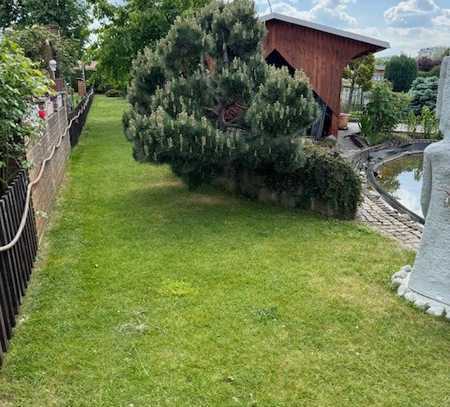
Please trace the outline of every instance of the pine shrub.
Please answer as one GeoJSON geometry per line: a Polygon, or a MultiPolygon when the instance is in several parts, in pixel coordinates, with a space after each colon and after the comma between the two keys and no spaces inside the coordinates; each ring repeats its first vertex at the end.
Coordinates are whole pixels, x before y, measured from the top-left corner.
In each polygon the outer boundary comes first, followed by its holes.
{"type": "Polygon", "coordinates": [[[131,109],[124,116],[123,120],[126,136],[133,144],[133,156],[137,161],[166,164],[192,188],[216,178],[226,168],[235,167],[256,171],[268,167],[281,176],[300,170],[306,164],[302,138],[318,116],[318,108],[307,78],[301,71],[291,75],[287,68],[278,68],[268,65],[262,56],[262,42],[265,35],[265,25],[257,18],[253,0],[236,0],[231,2],[215,1],[193,15],[178,18],[166,36],[153,48],[145,48],[134,61],[131,82],[128,92],[131,109]]]}

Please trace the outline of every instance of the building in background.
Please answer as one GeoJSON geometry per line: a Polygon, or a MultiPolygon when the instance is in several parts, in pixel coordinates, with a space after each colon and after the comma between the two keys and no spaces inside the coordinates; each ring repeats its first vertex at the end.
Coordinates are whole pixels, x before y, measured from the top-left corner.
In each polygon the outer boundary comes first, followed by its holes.
{"type": "Polygon", "coordinates": [[[385,70],[386,66],[383,64],[377,64],[375,67],[375,71],[372,80],[378,82],[383,81],[385,77],[385,70]]]}
{"type": "Polygon", "coordinates": [[[338,135],[338,123],[341,110],[342,77],[345,67],[354,59],[384,50],[391,46],[387,42],[326,26],[280,14],[272,13],[261,18],[266,24],[268,32],[264,42],[264,54],[268,63],[278,66],[286,66],[292,72],[296,70],[303,70],[309,79],[322,113],[312,130],[312,134],[316,139],[324,135],[338,135]]]}
{"type": "Polygon", "coordinates": [[[434,61],[437,60],[442,59],[442,58],[448,49],[448,47],[444,47],[438,46],[439,47],[434,47],[424,48],[419,51],[418,55],[418,59],[423,58],[428,58],[434,61]]]}

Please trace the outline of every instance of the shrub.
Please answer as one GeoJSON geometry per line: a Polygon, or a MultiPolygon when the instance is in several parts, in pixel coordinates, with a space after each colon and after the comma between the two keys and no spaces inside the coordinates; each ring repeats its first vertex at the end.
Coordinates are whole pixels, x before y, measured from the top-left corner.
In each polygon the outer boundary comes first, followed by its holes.
{"type": "Polygon", "coordinates": [[[345,218],[354,216],[360,194],[359,178],[342,159],[309,147],[305,150],[302,138],[317,116],[317,105],[307,79],[303,73],[298,71],[292,76],[286,68],[280,69],[267,65],[261,53],[261,43],[265,32],[264,26],[256,16],[253,2],[248,0],[236,0],[232,2],[214,1],[197,15],[178,19],[167,35],[154,50],[147,49],[135,60],[132,83],[128,92],[132,109],[123,118],[127,138],[134,143],[134,158],[141,162],[165,163],[192,188],[224,175],[242,181],[240,190],[244,193],[244,177],[250,182],[251,197],[258,196],[259,179],[265,179],[268,187],[287,193],[301,189],[300,199],[306,207],[311,207],[311,199],[326,205],[337,215],[345,218]]]}
{"type": "Polygon", "coordinates": [[[407,126],[408,136],[412,138],[415,138],[417,133],[417,127],[419,123],[418,117],[416,115],[413,111],[410,111],[408,115],[406,120],[407,126]]]}
{"type": "Polygon", "coordinates": [[[434,111],[433,111],[427,106],[423,106],[420,117],[420,124],[422,125],[424,133],[423,137],[427,139],[435,139],[439,138],[440,134],[439,127],[439,122],[434,111]]]}
{"type": "Polygon", "coordinates": [[[393,57],[386,63],[385,78],[392,83],[394,91],[399,92],[408,92],[410,88],[412,83],[416,78],[418,74],[418,71],[415,59],[409,57],[405,55],[402,55],[393,57]]]}
{"type": "Polygon", "coordinates": [[[386,82],[382,82],[375,85],[369,97],[369,101],[363,110],[360,120],[361,132],[370,145],[378,144],[391,138],[396,126],[400,123],[406,107],[408,103],[408,99],[403,94],[396,94],[386,82]]]}
{"type": "Polygon", "coordinates": [[[209,181],[223,168],[234,163],[253,169],[271,166],[281,174],[299,169],[304,163],[301,138],[317,117],[318,108],[307,79],[303,73],[297,71],[293,77],[286,68],[280,69],[268,65],[262,56],[261,45],[265,32],[264,24],[257,19],[253,2],[249,0],[236,0],[232,2],[214,1],[195,15],[177,19],[167,35],[154,50],[146,48],[134,62],[132,83],[129,90],[129,100],[133,108],[124,118],[125,133],[134,144],[134,156],[137,160],[158,163],[166,163],[192,188],[209,181]]]}
{"type": "Polygon", "coordinates": [[[123,92],[119,91],[121,90],[114,89],[110,89],[106,91],[105,94],[106,97],[123,97],[123,92]]]}
{"type": "Polygon", "coordinates": [[[25,163],[25,141],[36,132],[36,125],[32,120],[37,117],[32,110],[34,98],[41,96],[49,91],[48,86],[49,82],[42,72],[35,67],[31,60],[25,57],[22,50],[15,44],[6,38],[0,44],[0,182],[0,190],[7,184],[17,168],[23,167],[25,163]]]}
{"type": "Polygon", "coordinates": [[[120,83],[114,83],[110,81],[98,70],[97,70],[89,74],[89,78],[87,80],[87,86],[95,88],[95,92],[98,94],[105,94],[108,90],[115,89],[120,90],[124,96],[126,93],[126,88],[122,88],[120,83]]]}
{"type": "Polygon", "coordinates": [[[433,111],[435,110],[437,98],[439,81],[439,77],[419,77],[413,82],[410,93],[412,97],[411,108],[417,116],[421,113],[423,108],[426,107],[433,111]]]}
{"type": "Polygon", "coordinates": [[[279,192],[287,192],[291,194],[295,194],[301,186],[301,199],[304,207],[308,209],[312,200],[327,205],[332,211],[340,217],[346,219],[351,219],[355,216],[361,197],[361,193],[362,189],[360,177],[354,171],[350,164],[343,160],[340,156],[325,149],[312,145],[305,145],[305,165],[301,168],[289,174],[281,174],[273,171],[267,179],[267,185],[269,188],[279,192]]]}
{"type": "Polygon", "coordinates": [[[360,122],[360,120],[362,115],[362,111],[356,110],[350,112],[350,116],[349,121],[352,122],[360,122]]]}

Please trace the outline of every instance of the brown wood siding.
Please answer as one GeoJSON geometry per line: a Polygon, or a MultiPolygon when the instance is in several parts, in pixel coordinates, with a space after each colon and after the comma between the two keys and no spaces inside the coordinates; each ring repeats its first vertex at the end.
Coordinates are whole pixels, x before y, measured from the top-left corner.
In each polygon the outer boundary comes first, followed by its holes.
{"type": "Polygon", "coordinates": [[[355,58],[382,50],[380,47],[362,42],[346,38],[309,28],[303,27],[277,20],[266,21],[268,32],[264,42],[264,53],[266,57],[275,50],[294,68],[304,71],[309,78],[312,86],[315,91],[331,109],[333,113],[333,121],[330,133],[337,134],[337,118],[340,113],[340,101],[343,70],[355,58]]]}

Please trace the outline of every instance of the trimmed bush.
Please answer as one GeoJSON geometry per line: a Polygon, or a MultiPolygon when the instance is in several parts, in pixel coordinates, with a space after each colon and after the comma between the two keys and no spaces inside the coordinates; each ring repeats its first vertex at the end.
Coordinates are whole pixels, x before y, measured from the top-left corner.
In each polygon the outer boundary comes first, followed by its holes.
{"type": "Polygon", "coordinates": [[[267,178],[267,184],[269,188],[282,193],[297,194],[299,207],[317,209],[317,205],[324,207],[334,216],[346,219],[354,219],[361,197],[362,188],[360,178],[349,164],[338,155],[327,150],[313,145],[306,145],[305,150],[305,165],[292,173],[284,175],[274,172],[267,178]]]}
{"type": "Polygon", "coordinates": [[[105,94],[106,97],[122,97],[124,96],[122,92],[119,90],[114,89],[110,89],[106,91],[105,94]]]}

